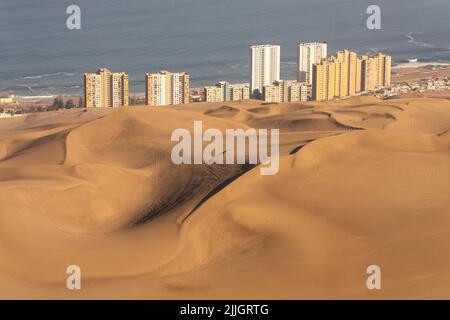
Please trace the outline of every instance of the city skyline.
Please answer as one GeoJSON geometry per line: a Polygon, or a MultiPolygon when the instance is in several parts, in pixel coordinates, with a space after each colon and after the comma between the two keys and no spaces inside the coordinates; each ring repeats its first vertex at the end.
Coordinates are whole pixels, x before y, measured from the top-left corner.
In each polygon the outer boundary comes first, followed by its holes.
{"type": "Polygon", "coordinates": [[[314,64],[313,69],[312,99],[315,101],[329,101],[338,98],[344,98],[354,96],[359,93],[391,86],[391,56],[386,54],[379,53],[372,56],[358,56],[357,53],[345,49],[338,52],[333,56],[322,59],[320,63],[314,64]]]}
{"type": "MultiPolygon", "coordinates": [[[[295,80],[282,77],[280,71],[281,57],[280,59],[281,45],[256,45],[250,46],[250,74],[249,83],[237,84],[232,84],[223,78],[214,85],[208,85],[198,88],[204,92],[203,101],[214,102],[245,100],[249,98],[261,99],[268,102],[309,101],[323,101],[354,96],[359,93],[389,86],[392,60],[391,56],[387,54],[365,55],[360,56],[356,53],[345,49],[337,52],[335,56],[327,56],[327,42],[313,42],[309,43],[299,43],[297,47],[298,53],[297,70],[299,79],[295,80]],[[305,91],[308,96],[305,101],[305,91]]],[[[145,74],[145,104],[152,106],[179,105],[191,102],[191,75],[186,72],[172,73],[166,71],[145,74]]],[[[98,101],[93,103],[92,93],[96,82],[102,79],[102,70],[107,70],[115,80],[109,80],[117,88],[106,90],[110,92],[117,92],[124,86],[128,95],[128,74],[124,72],[118,73],[111,73],[108,69],[104,68],[99,70],[97,74],[85,74],[85,94],[86,106],[126,106],[122,94],[122,101],[120,95],[111,93],[113,103],[108,102],[104,104],[99,92],[96,96],[98,101]],[[126,83],[118,81],[126,74],[126,83]],[[86,76],[91,75],[92,79],[86,76]]],[[[98,87],[106,86],[98,84],[98,87]]]]}

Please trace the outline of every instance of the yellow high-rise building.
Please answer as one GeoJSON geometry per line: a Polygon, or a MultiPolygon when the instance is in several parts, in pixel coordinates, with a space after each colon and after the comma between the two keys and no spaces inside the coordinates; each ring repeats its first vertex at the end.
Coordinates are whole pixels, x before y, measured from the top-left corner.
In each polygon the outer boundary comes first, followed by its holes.
{"type": "Polygon", "coordinates": [[[326,74],[328,79],[327,80],[327,86],[328,90],[326,96],[327,100],[332,100],[338,95],[338,91],[336,91],[337,86],[336,85],[336,77],[338,70],[338,62],[334,61],[327,66],[327,72],[326,74]]]}
{"type": "Polygon", "coordinates": [[[380,77],[380,83],[382,87],[389,87],[391,86],[391,82],[392,62],[392,58],[390,55],[380,54],[382,53],[379,54],[381,61],[382,71],[380,77]]]}
{"type": "Polygon", "coordinates": [[[357,85],[358,77],[358,60],[357,53],[349,51],[345,49],[342,51],[338,52],[336,56],[338,61],[337,72],[336,86],[337,86],[336,92],[338,97],[343,98],[354,95],[358,92],[357,87],[361,87],[357,85]]]}
{"type": "Polygon", "coordinates": [[[84,77],[85,83],[85,99],[86,107],[120,107],[129,105],[129,77],[127,73],[123,72],[114,73],[107,69],[101,69],[96,73],[85,73],[84,77]]]}
{"type": "Polygon", "coordinates": [[[349,78],[348,81],[348,89],[347,96],[353,96],[358,92],[357,88],[358,70],[358,66],[357,59],[358,61],[357,53],[353,52],[349,52],[348,61],[349,64],[348,69],[349,78]]]}
{"type": "Polygon", "coordinates": [[[336,72],[336,79],[335,83],[336,87],[336,96],[342,98],[347,97],[349,93],[349,82],[350,76],[349,72],[350,66],[350,52],[347,50],[343,50],[345,51],[338,52],[336,56],[337,57],[336,72]]]}
{"type": "Polygon", "coordinates": [[[328,101],[337,98],[343,98],[353,96],[362,91],[372,90],[384,87],[389,87],[391,84],[391,68],[392,60],[391,56],[380,53],[375,56],[368,56],[358,57],[356,53],[344,50],[337,53],[336,56],[325,58],[320,63],[313,65],[313,100],[318,101],[328,101]]]}
{"type": "Polygon", "coordinates": [[[362,59],[362,90],[364,91],[373,90],[377,88],[378,87],[379,79],[379,60],[375,58],[367,56],[363,56],[362,59]]]}
{"type": "Polygon", "coordinates": [[[392,57],[382,53],[372,56],[364,56],[361,58],[362,62],[361,71],[362,69],[362,79],[361,90],[364,91],[374,90],[385,87],[389,87],[391,85],[392,57]]]}
{"type": "Polygon", "coordinates": [[[312,75],[313,73],[312,82],[313,88],[312,92],[313,100],[318,101],[322,101],[327,100],[326,94],[327,90],[327,80],[326,69],[328,65],[328,62],[324,61],[320,62],[322,63],[314,64],[313,66],[312,75]]]}
{"type": "Polygon", "coordinates": [[[357,56],[356,63],[356,70],[355,89],[355,93],[358,93],[362,91],[362,59],[358,57],[357,56]]]}
{"type": "Polygon", "coordinates": [[[336,74],[339,73],[340,75],[340,65],[337,60],[333,57],[324,59],[320,63],[313,66],[313,100],[318,101],[325,101],[332,100],[335,98],[337,90],[339,90],[339,86],[336,82],[336,74]]]}
{"type": "Polygon", "coordinates": [[[173,73],[166,71],[162,71],[157,73],[146,73],[146,105],[153,106],[162,106],[186,104],[190,102],[190,78],[188,73],[173,73]]]}

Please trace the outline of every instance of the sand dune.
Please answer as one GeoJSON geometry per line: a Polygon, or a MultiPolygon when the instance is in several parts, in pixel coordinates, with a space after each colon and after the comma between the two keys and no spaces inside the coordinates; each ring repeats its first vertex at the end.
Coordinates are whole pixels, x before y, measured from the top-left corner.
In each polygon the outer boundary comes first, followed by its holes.
{"type": "Polygon", "coordinates": [[[400,99],[384,101],[366,97],[337,102],[268,105],[255,101],[221,104],[192,104],[180,107],[152,109],[137,107],[114,110],[76,110],[37,114],[0,121],[0,298],[78,298],[224,299],[383,298],[450,298],[450,260],[447,254],[450,243],[450,218],[448,214],[450,186],[450,101],[437,99],[400,99]],[[192,129],[194,120],[202,120],[205,128],[280,128],[280,174],[262,177],[257,169],[246,165],[173,165],[170,159],[172,131],[177,128],[192,129]],[[82,268],[82,291],[70,291],[65,288],[67,266],[75,264],[82,268]],[[381,266],[383,273],[383,290],[368,291],[366,268],[373,264],[381,266]]]}

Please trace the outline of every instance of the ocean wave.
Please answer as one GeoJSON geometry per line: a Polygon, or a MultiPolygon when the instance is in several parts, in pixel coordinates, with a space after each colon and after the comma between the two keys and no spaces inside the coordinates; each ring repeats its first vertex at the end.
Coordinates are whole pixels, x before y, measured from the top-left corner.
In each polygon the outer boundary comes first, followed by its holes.
{"type": "Polygon", "coordinates": [[[238,70],[244,67],[243,65],[236,63],[234,64],[230,64],[230,68],[233,70],[238,70]]]}
{"type": "MultiPolygon", "coordinates": [[[[42,74],[38,75],[26,76],[18,79],[32,80],[33,79],[40,79],[57,76],[73,76],[77,75],[76,73],[62,72],[57,72],[59,73],[42,74]]],[[[16,80],[18,80],[17,78],[16,80]]]]}
{"type": "Polygon", "coordinates": [[[435,48],[437,47],[432,44],[428,43],[419,41],[418,42],[414,36],[414,35],[421,34],[425,34],[422,32],[409,32],[406,36],[408,39],[408,43],[423,47],[430,48],[435,48]]]}
{"type": "Polygon", "coordinates": [[[37,75],[39,76],[28,76],[20,78],[21,79],[29,80],[30,79],[40,79],[44,76],[40,75],[37,75]]]}
{"type": "Polygon", "coordinates": [[[16,86],[25,88],[32,93],[36,92],[35,91],[30,85],[24,84],[20,84],[16,86]]]}
{"type": "Polygon", "coordinates": [[[411,63],[407,62],[405,63],[401,63],[394,66],[393,65],[393,69],[400,68],[416,68],[428,66],[446,66],[450,65],[450,63],[434,62],[417,62],[411,63]]]}
{"type": "Polygon", "coordinates": [[[73,89],[80,89],[81,87],[80,85],[70,86],[72,85],[69,85],[65,86],[55,86],[43,87],[39,87],[39,90],[50,90],[52,91],[56,90],[73,89]]]}
{"type": "Polygon", "coordinates": [[[48,99],[58,97],[55,95],[42,95],[38,96],[17,96],[21,99],[27,100],[44,99],[48,99]]]}

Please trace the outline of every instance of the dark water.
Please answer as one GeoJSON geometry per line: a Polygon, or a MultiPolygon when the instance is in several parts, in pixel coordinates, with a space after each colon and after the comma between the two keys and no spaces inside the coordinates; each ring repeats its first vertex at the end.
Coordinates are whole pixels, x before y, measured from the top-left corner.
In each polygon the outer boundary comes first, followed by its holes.
{"type": "Polygon", "coordinates": [[[445,0],[256,0],[0,0],[0,91],[7,91],[30,96],[82,92],[82,72],[94,71],[101,67],[108,67],[113,70],[130,72],[131,91],[135,93],[143,92],[144,73],[164,69],[190,72],[193,87],[221,81],[248,82],[248,47],[253,44],[266,43],[280,44],[282,48],[282,78],[295,78],[296,60],[296,43],[306,41],[328,41],[330,53],[346,48],[362,53],[378,50],[389,51],[394,57],[394,62],[398,64],[409,58],[417,58],[424,62],[450,62],[450,0],[445,0]],[[371,31],[366,28],[366,10],[369,4],[379,4],[382,9],[382,31],[371,31]],[[66,27],[66,7],[72,4],[80,5],[82,12],[82,31],[69,31],[66,27]]]}

